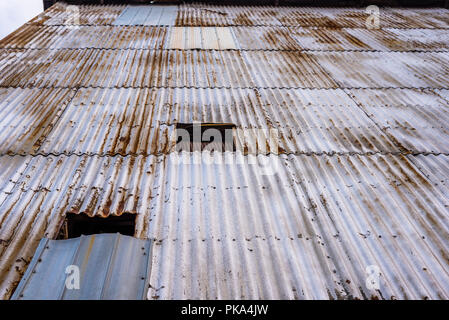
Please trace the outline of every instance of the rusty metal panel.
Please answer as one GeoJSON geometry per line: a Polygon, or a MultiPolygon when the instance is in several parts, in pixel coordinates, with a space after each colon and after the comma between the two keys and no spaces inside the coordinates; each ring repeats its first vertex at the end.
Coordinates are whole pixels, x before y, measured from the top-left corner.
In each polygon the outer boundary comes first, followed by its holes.
{"type": "Polygon", "coordinates": [[[44,89],[0,88],[0,154],[28,154],[36,152],[40,147],[45,138],[52,130],[67,106],[74,95],[76,91],[69,89],[44,89]]]}
{"type": "Polygon", "coordinates": [[[293,36],[292,38],[291,30],[281,27],[258,27],[236,26],[231,28],[237,40],[240,49],[247,50],[301,50],[302,48],[297,40],[293,36]]]}
{"type": "MultiPolygon", "coordinates": [[[[118,234],[100,234],[65,240],[51,240],[46,238],[42,239],[26,272],[12,298],[14,300],[125,300],[137,300],[146,298],[147,284],[147,276],[151,267],[151,241],[138,239],[118,234]],[[79,271],[79,288],[75,289],[67,288],[66,281],[68,275],[66,271],[66,267],[77,267],[79,271]]],[[[70,268],[69,273],[74,272],[70,268]]]]}
{"type": "Polygon", "coordinates": [[[52,26],[38,27],[31,24],[20,29],[15,33],[0,41],[0,48],[15,49],[29,48],[36,49],[81,49],[85,48],[112,49],[164,49],[167,36],[168,28],[151,26],[147,27],[121,26],[122,27],[104,26],[81,26],[71,29],[64,26],[52,26]]]}
{"type": "Polygon", "coordinates": [[[79,86],[81,82],[86,76],[92,64],[95,64],[96,56],[100,50],[56,50],[46,49],[32,50],[10,49],[0,49],[0,85],[10,87],[51,87],[55,86],[66,87],[74,87],[79,86]]]}
{"type": "Polygon", "coordinates": [[[138,214],[136,237],[154,239],[149,296],[154,299],[211,298],[245,299],[358,298],[448,298],[449,278],[445,266],[447,247],[447,198],[438,186],[413,166],[407,157],[388,155],[346,155],[342,156],[308,155],[258,156],[254,163],[242,155],[238,163],[225,163],[227,155],[215,153],[210,164],[203,163],[200,154],[183,155],[189,162],[176,162],[172,155],[157,158],[64,156],[34,157],[15,185],[16,191],[0,207],[3,219],[1,261],[2,295],[6,294],[12,283],[20,278],[41,237],[55,235],[64,212],[73,206],[83,210],[78,201],[83,199],[109,211],[91,208],[89,212],[112,214],[130,210],[129,205],[138,214]],[[377,265],[381,269],[380,291],[365,288],[366,266],[377,265]],[[272,175],[262,174],[259,164],[267,161],[276,166],[272,175]],[[119,194],[127,201],[117,207],[109,202],[109,197],[119,194]],[[21,217],[10,212],[23,212],[21,217]],[[18,259],[16,249],[21,248],[18,259]]]}
{"type": "Polygon", "coordinates": [[[80,83],[82,86],[117,87],[249,87],[254,86],[252,78],[241,53],[237,51],[222,51],[174,50],[162,51],[140,50],[101,50],[97,52],[95,64],[91,65],[80,83]]]}
{"type": "Polygon", "coordinates": [[[238,49],[231,28],[219,27],[174,27],[170,29],[170,40],[167,49],[179,49],[183,50],[196,49],[210,49],[215,50],[238,49]]]}
{"type": "MultiPolygon", "coordinates": [[[[447,9],[381,9],[380,30],[366,30],[366,14],[362,8],[323,8],[181,5],[174,23],[172,15],[142,13],[134,17],[140,26],[113,25],[125,6],[80,6],[80,26],[68,21],[67,6],[59,3],[0,42],[0,129],[0,297],[9,298],[23,275],[42,237],[55,237],[66,212],[105,216],[136,213],[136,238],[154,240],[153,249],[150,298],[309,299],[316,298],[449,299],[448,248],[447,146],[448,56],[447,49],[447,9]],[[239,129],[279,129],[281,148],[254,156],[245,150],[231,153],[184,153],[180,162],[172,147],[175,122],[233,122],[239,129]],[[366,289],[366,267],[375,265],[381,270],[380,290],[366,289]],[[181,49],[169,49],[180,37],[169,37],[177,30],[198,30],[181,49]],[[238,163],[225,163],[228,157],[242,160],[238,163]],[[156,21],[162,27],[142,26],[156,21]]],[[[238,130],[236,140],[241,143],[243,137],[238,130]]]]}
{"type": "Polygon", "coordinates": [[[430,53],[412,52],[314,52],[313,57],[322,68],[326,71],[329,76],[337,82],[340,87],[355,88],[405,87],[414,88],[439,88],[449,86],[449,54],[445,53],[429,52],[430,53]]]}
{"type": "Polygon", "coordinates": [[[0,220],[0,289],[0,296],[4,298],[11,296],[11,290],[16,287],[32,257],[41,239],[45,237],[55,238],[67,212],[101,216],[120,215],[125,212],[137,214],[135,237],[142,238],[148,226],[149,203],[153,194],[152,181],[158,174],[157,159],[153,157],[136,157],[62,156],[49,156],[0,156],[0,165],[12,164],[17,170],[8,170],[11,177],[2,176],[10,182],[1,189],[0,220]]]}
{"type": "Polygon", "coordinates": [[[150,280],[153,288],[164,288],[159,290],[150,289],[149,295],[156,299],[182,299],[192,297],[203,299],[276,299],[397,298],[402,299],[443,298],[449,295],[449,276],[446,268],[447,236],[447,197],[439,191],[404,156],[270,156],[271,162],[280,164],[275,175],[262,175],[257,164],[225,164],[223,160],[207,165],[199,163],[195,165],[192,154],[190,164],[167,163],[166,175],[161,175],[156,182],[158,196],[152,200],[153,208],[147,236],[155,239],[153,268],[150,280]],[[377,291],[367,289],[365,285],[367,266],[377,265],[381,271],[381,289],[377,291]]]}
{"type": "Polygon", "coordinates": [[[447,124],[449,120],[449,102],[443,99],[430,90],[406,89],[380,89],[378,90],[354,89],[347,91],[366,113],[389,137],[404,149],[414,153],[424,152],[439,153],[449,153],[449,144],[443,143],[449,139],[449,132],[447,128],[447,124]]]}
{"type": "Polygon", "coordinates": [[[448,51],[447,36],[447,31],[443,29],[389,29],[385,28],[376,30],[377,29],[347,28],[332,29],[322,28],[297,28],[290,27],[286,33],[298,43],[298,49],[326,51],[330,50],[343,51],[396,51],[448,51]]]}
{"type": "MultiPolygon", "coordinates": [[[[359,39],[363,39],[362,35],[371,36],[378,45],[373,46],[382,51],[424,51],[428,52],[433,51],[449,51],[449,46],[447,40],[447,30],[443,29],[383,29],[381,30],[368,30],[360,33],[359,39]]],[[[347,32],[355,36],[360,31],[357,29],[349,29],[347,32]]]]}
{"type": "Polygon", "coordinates": [[[30,21],[29,24],[42,25],[63,25],[70,27],[80,25],[111,25],[114,21],[127,6],[122,5],[104,5],[100,6],[92,5],[76,5],[77,9],[75,9],[68,4],[61,2],[57,2],[51,7],[30,21]],[[78,12],[78,20],[74,19],[73,13],[78,12]]]}
{"type": "Polygon", "coordinates": [[[5,62],[0,67],[0,86],[22,87],[29,86],[38,87],[57,86],[130,87],[248,87],[253,86],[253,82],[241,53],[237,51],[191,51],[113,50],[87,49],[36,50],[0,49],[0,63],[5,62]]]}
{"type": "Polygon", "coordinates": [[[390,17],[389,26],[399,28],[426,28],[431,29],[436,28],[449,29],[449,10],[442,8],[421,8],[417,9],[401,8],[386,8],[385,10],[387,15],[390,17]]]}
{"type": "Polygon", "coordinates": [[[155,120],[157,116],[157,106],[152,103],[157,96],[157,90],[117,89],[113,90],[89,89],[80,89],[56,126],[46,138],[38,152],[42,154],[85,154],[106,155],[151,154],[168,153],[175,143],[173,135],[174,126],[159,125],[155,120]]]}
{"type": "Polygon", "coordinates": [[[413,162],[416,166],[427,178],[427,179],[433,183],[435,187],[439,189],[443,195],[448,194],[449,190],[449,156],[442,154],[438,155],[428,154],[419,154],[414,156],[408,156],[411,162],[413,162]]]}
{"type": "Polygon", "coordinates": [[[270,88],[276,87],[281,88],[337,88],[337,83],[333,80],[322,66],[317,61],[315,53],[296,52],[282,51],[278,52],[274,51],[243,51],[242,54],[244,57],[249,70],[257,87],[270,88]]]}
{"type": "MultiPolygon", "coordinates": [[[[35,148],[27,151],[34,154],[93,154],[97,155],[156,154],[172,152],[175,144],[174,125],[178,122],[188,123],[197,121],[202,122],[233,123],[237,126],[236,138],[242,145],[242,152],[251,148],[252,140],[246,141],[244,129],[274,129],[279,136],[279,149],[267,150],[272,153],[337,152],[397,152],[401,150],[376,125],[354,102],[342,89],[322,91],[301,89],[197,89],[175,88],[153,89],[108,89],[80,88],[72,100],[49,134],[41,138],[35,148]]],[[[10,144],[17,150],[21,145],[20,140],[11,140],[10,144]]]]}

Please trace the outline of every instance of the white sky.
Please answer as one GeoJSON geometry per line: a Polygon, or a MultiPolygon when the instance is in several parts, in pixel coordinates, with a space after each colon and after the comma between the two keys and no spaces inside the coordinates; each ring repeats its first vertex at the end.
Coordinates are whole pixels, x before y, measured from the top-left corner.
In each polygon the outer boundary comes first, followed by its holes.
{"type": "Polygon", "coordinates": [[[0,0],[0,40],[31,19],[43,11],[43,0],[0,0]]]}

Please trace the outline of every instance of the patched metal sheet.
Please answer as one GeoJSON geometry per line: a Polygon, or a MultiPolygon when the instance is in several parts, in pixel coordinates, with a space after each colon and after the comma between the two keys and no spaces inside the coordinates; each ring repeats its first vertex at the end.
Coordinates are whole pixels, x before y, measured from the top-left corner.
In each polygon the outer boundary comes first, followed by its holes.
{"type": "Polygon", "coordinates": [[[316,52],[312,55],[316,61],[327,73],[334,80],[342,87],[355,88],[405,87],[412,88],[440,88],[449,86],[449,53],[428,52],[428,53],[416,52],[316,52]]]}
{"type": "Polygon", "coordinates": [[[46,136],[50,133],[74,95],[76,91],[69,89],[44,89],[0,88],[0,154],[28,154],[36,152],[40,147],[46,136]]]}
{"type": "Polygon", "coordinates": [[[366,13],[363,8],[324,8],[185,4],[154,10],[147,7],[135,14],[123,13],[134,25],[113,24],[126,6],[79,6],[80,22],[68,21],[67,5],[58,3],[0,42],[0,150],[0,297],[9,298],[23,276],[42,238],[54,238],[67,212],[104,216],[136,213],[136,238],[153,240],[152,270],[147,275],[150,299],[259,299],[353,299],[449,299],[448,247],[449,227],[448,221],[447,110],[449,99],[447,9],[409,9],[381,8],[380,30],[366,30],[366,13]],[[243,152],[173,154],[175,123],[196,121],[235,123],[237,145],[243,144],[243,152]],[[248,151],[255,143],[244,143],[242,129],[277,129],[281,133],[278,147],[255,155],[248,151]],[[367,267],[379,267],[380,287],[376,290],[366,286],[367,267]]]}
{"type": "Polygon", "coordinates": [[[319,63],[315,53],[282,51],[278,52],[274,51],[243,51],[242,54],[244,56],[247,67],[254,80],[256,86],[264,88],[338,88],[337,84],[325,69],[319,63]]]}
{"type": "MultiPolygon", "coordinates": [[[[327,7],[302,7],[284,6],[280,7],[268,6],[239,6],[207,5],[199,4],[181,4],[176,22],[178,26],[252,26],[282,26],[332,28],[366,28],[366,22],[369,15],[365,8],[347,7],[337,8],[327,7]]],[[[380,11],[380,20],[382,28],[449,28],[449,23],[447,19],[448,11],[443,8],[420,9],[388,8],[382,7],[380,11]]]]}
{"type": "Polygon", "coordinates": [[[443,99],[431,90],[405,89],[381,89],[375,90],[357,89],[353,89],[348,92],[372,120],[398,145],[404,149],[414,153],[428,152],[449,154],[449,144],[445,143],[449,138],[449,132],[447,126],[449,119],[449,102],[443,99]]]}
{"type": "MultiPolygon", "coordinates": [[[[182,161],[171,155],[156,158],[126,157],[34,157],[15,183],[15,191],[0,206],[3,221],[0,271],[4,289],[20,278],[41,237],[55,235],[65,212],[79,201],[100,206],[85,212],[119,213],[120,208],[134,208],[137,215],[136,237],[153,239],[152,268],[149,277],[151,299],[217,298],[238,299],[397,298],[401,299],[444,298],[449,297],[449,276],[445,266],[449,229],[447,223],[448,199],[441,183],[417,169],[412,162],[415,156],[373,155],[304,155],[260,156],[253,158],[231,154],[215,154],[207,161],[198,154],[183,154],[182,161]],[[366,267],[376,265],[381,272],[379,291],[365,287],[366,267]],[[126,201],[123,205],[109,204],[109,196],[120,194],[126,201]],[[268,162],[273,170],[266,170],[268,162]],[[19,256],[14,252],[21,247],[19,256]],[[24,212],[16,216],[11,212],[24,212]]],[[[444,158],[438,157],[440,163],[444,165],[444,158]]]]}
{"type": "MultiPolygon", "coordinates": [[[[264,129],[274,130],[277,135],[278,148],[266,150],[273,153],[293,153],[316,152],[320,153],[371,152],[397,152],[401,150],[351,98],[341,89],[321,91],[309,89],[193,89],[179,88],[147,89],[123,88],[119,89],[81,88],[77,92],[70,105],[64,108],[62,116],[55,115],[55,124],[50,133],[41,137],[38,144],[34,143],[34,148],[22,149],[21,139],[9,139],[9,153],[53,154],[132,155],[166,154],[173,151],[176,141],[174,126],[177,122],[191,123],[196,121],[203,122],[232,123],[237,126],[236,139],[241,145],[241,152],[251,149],[252,141],[245,138],[245,131],[264,129]]],[[[261,149],[256,153],[265,153],[261,149]]]]}
{"type": "Polygon", "coordinates": [[[220,154],[210,164],[194,163],[195,155],[191,155],[189,163],[174,163],[167,161],[166,176],[162,175],[154,182],[159,197],[153,198],[148,237],[156,239],[151,280],[152,288],[149,294],[154,299],[181,299],[192,297],[203,299],[334,299],[352,298],[415,299],[448,297],[449,292],[449,277],[446,263],[448,246],[447,197],[404,156],[270,156],[270,164],[279,166],[274,175],[263,175],[260,165],[269,159],[261,156],[253,163],[227,164],[220,154]],[[367,267],[375,265],[380,271],[380,291],[370,290],[365,284],[367,267]],[[166,257],[176,257],[176,263],[166,257]]]}
{"type": "Polygon", "coordinates": [[[21,28],[7,38],[0,40],[0,48],[19,49],[27,48],[36,49],[78,49],[89,48],[112,49],[162,49],[166,46],[168,27],[161,27],[149,26],[145,27],[129,26],[89,26],[83,25],[76,28],[69,28],[65,26],[42,26],[28,25],[21,28]]]}
{"type": "Polygon", "coordinates": [[[99,234],[66,240],[58,240],[42,239],[26,272],[12,298],[13,300],[18,299],[31,300],[36,299],[45,300],[134,300],[146,298],[147,284],[147,277],[151,268],[151,241],[138,239],[118,234],[99,234]],[[69,276],[79,276],[79,280],[73,280],[69,276]]]}
{"type": "Polygon", "coordinates": [[[219,27],[173,27],[171,30],[170,41],[167,49],[211,49],[216,50],[237,49],[237,45],[234,39],[234,36],[231,28],[219,27]]]}
{"type": "Polygon", "coordinates": [[[123,11],[117,18],[113,23],[113,25],[174,25],[177,14],[177,6],[151,5],[146,5],[144,6],[127,6],[123,11]]]}
{"type": "Polygon", "coordinates": [[[29,24],[38,25],[63,25],[70,28],[80,25],[110,25],[120,14],[125,9],[125,5],[104,5],[100,6],[92,5],[76,5],[76,7],[67,3],[61,2],[56,2],[54,5],[30,21],[29,24]],[[75,19],[74,14],[78,14],[75,19]]]}

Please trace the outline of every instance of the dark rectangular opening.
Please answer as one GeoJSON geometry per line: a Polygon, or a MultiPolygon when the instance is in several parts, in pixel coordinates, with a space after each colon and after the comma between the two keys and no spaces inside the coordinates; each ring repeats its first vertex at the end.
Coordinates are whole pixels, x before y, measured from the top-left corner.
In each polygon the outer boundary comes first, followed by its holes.
{"type": "Polygon", "coordinates": [[[109,216],[105,218],[97,216],[91,217],[85,214],[68,213],[60,229],[57,239],[66,239],[75,238],[84,235],[88,235],[106,233],[119,233],[125,235],[134,236],[135,230],[135,220],[136,216],[135,214],[125,213],[119,216],[109,216]]]}
{"type": "Polygon", "coordinates": [[[195,151],[204,151],[204,150],[221,152],[228,151],[235,151],[236,147],[234,137],[234,129],[237,125],[230,123],[176,123],[176,151],[186,151],[190,152],[195,151]]]}

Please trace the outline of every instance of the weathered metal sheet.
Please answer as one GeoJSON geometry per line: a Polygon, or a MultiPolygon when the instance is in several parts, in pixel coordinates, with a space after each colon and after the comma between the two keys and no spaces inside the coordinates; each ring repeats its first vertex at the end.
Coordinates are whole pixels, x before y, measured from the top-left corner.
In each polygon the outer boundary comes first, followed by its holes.
{"type": "Polygon", "coordinates": [[[40,147],[45,138],[51,131],[74,95],[76,91],[69,89],[32,89],[10,88],[0,88],[0,154],[28,154],[36,152],[40,147]]]}
{"type": "Polygon", "coordinates": [[[222,299],[365,298],[442,298],[448,296],[449,282],[447,267],[447,198],[432,185],[405,157],[377,156],[308,156],[270,157],[272,164],[279,163],[275,176],[262,175],[258,164],[227,165],[223,162],[211,164],[167,164],[166,174],[156,181],[158,197],[152,199],[153,207],[147,236],[155,239],[153,267],[150,281],[152,288],[149,295],[156,299],[175,299],[192,297],[206,299],[222,299]],[[380,288],[378,292],[365,288],[366,267],[376,265],[381,271],[380,288]]]}
{"type": "Polygon", "coordinates": [[[409,158],[418,169],[434,184],[436,188],[440,190],[441,194],[446,195],[449,191],[449,180],[447,172],[448,168],[448,156],[441,154],[437,155],[429,154],[419,154],[414,156],[409,156],[409,158]]]}
{"type": "MultiPolygon", "coordinates": [[[[379,44],[378,48],[382,51],[386,51],[390,50],[395,51],[448,51],[449,49],[447,38],[447,29],[383,29],[381,30],[369,30],[369,32],[365,32],[366,35],[370,34],[375,40],[379,44]]],[[[356,33],[355,28],[347,31],[352,34],[356,33]]]]}
{"type": "Polygon", "coordinates": [[[176,142],[173,126],[157,125],[152,124],[157,111],[157,106],[150,103],[156,95],[155,91],[130,89],[114,90],[87,90],[81,89],[70,106],[65,111],[63,116],[58,122],[57,126],[46,138],[38,152],[44,154],[56,154],[60,153],[71,154],[121,155],[136,154],[151,154],[168,153],[176,142]]]}
{"type": "Polygon", "coordinates": [[[110,25],[120,14],[127,6],[121,5],[104,5],[100,6],[90,5],[76,5],[76,6],[61,2],[57,2],[51,7],[30,21],[29,24],[42,25],[64,25],[68,27],[75,27],[78,25],[110,25]]]}
{"type": "Polygon", "coordinates": [[[164,49],[166,44],[168,28],[151,26],[145,27],[121,26],[122,27],[104,26],[80,26],[76,28],[68,28],[64,26],[41,26],[27,25],[16,32],[5,38],[0,41],[0,48],[19,49],[25,48],[40,49],[69,49],[88,48],[111,49],[164,49]]]}
{"type": "Polygon", "coordinates": [[[0,51],[0,63],[5,61],[6,65],[0,68],[0,86],[28,86],[39,87],[56,86],[131,87],[249,87],[253,86],[252,78],[248,71],[241,53],[237,51],[185,51],[177,50],[163,51],[141,50],[105,50],[95,49],[67,50],[14,50],[5,49],[0,51]],[[12,59],[17,63],[11,64],[12,59]]]}
{"type": "MultiPolygon", "coordinates": [[[[95,199],[95,203],[108,205],[108,196],[120,194],[128,200],[121,211],[111,207],[109,214],[127,211],[128,205],[136,206],[132,212],[137,213],[136,237],[154,239],[149,296],[154,299],[187,298],[271,299],[316,298],[448,298],[449,278],[447,270],[447,208],[449,204],[445,193],[422,173],[404,156],[381,155],[313,156],[259,156],[256,160],[240,156],[240,162],[225,162],[227,156],[215,153],[210,164],[197,155],[184,155],[186,162],[180,162],[172,155],[158,158],[128,157],[34,157],[15,185],[16,191],[0,207],[2,212],[10,212],[3,217],[1,263],[2,295],[7,295],[11,284],[19,279],[41,238],[55,235],[63,214],[79,199],[95,199]],[[381,270],[380,291],[366,289],[366,267],[375,265],[381,270]],[[272,169],[271,174],[263,174],[268,159],[272,169]],[[11,212],[24,212],[21,217],[11,212]]],[[[106,212],[92,207],[91,212],[106,212]]]]}
{"type": "Polygon", "coordinates": [[[344,28],[333,29],[323,28],[295,28],[291,27],[287,29],[289,34],[298,44],[300,49],[307,50],[330,51],[328,50],[343,51],[412,51],[448,51],[447,36],[447,31],[440,29],[382,29],[344,28]]]}
{"type": "Polygon", "coordinates": [[[404,89],[385,89],[373,90],[360,89],[356,90],[348,90],[349,93],[372,120],[385,132],[390,136],[392,140],[403,148],[414,153],[424,152],[439,153],[449,153],[449,144],[445,142],[449,140],[449,132],[447,128],[447,124],[449,120],[449,103],[430,90],[404,89]]]}
{"type": "Polygon", "coordinates": [[[415,156],[409,156],[410,161],[412,161],[416,166],[435,186],[441,190],[442,194],[447,194],[449,186],[449,156],[447,155],[419,154],[415,156]]]}
{"type": "Polygon", "coordinates": [[[138,154],[142,155],[168,153],[173,152],[176,141],[174,126],[177,122],[185,123],[200,122],[232,123],[237,126],[236,139],[242,144],[241,151],[249,150],[253,141],[247,139],[246,134],[254,129],[268,129],[275,130],[278,137],[278,149],[258,150],[258,153],[270,152],[275,153],[298,153],[315,152],[319,153],[372,152],[397,152],[401,150],[365,113],[342,89],[322,91],[307,89],[200,89],[173,88],[159,89],[115,89],[81,88],[73,98],[70,105],[64,108],[63,116],[55,115],[52,121],[57,122],[49,133],[39,138],[30,148],[24,149],[21,140],[8,137],[10,147],[3,153],[38,154],[74,154],[117,155],[138,154]]]}
{"type": "Polygon", "coordinates": [[[421,8],[417,9],[399,8],[386,8],[386,12],[391,20],[389,21],[392,27],[403,28],[440,28],[445,29],[449,28],[449,10],[442,8],[421,8]]]}
{"type": "MultiPolygon", "coordinates": [[[[176,26],[227,26],[245,22],[244,25],[252,25],[254,22],[248,19],[248,15],[253,15],[256,11],[248,12],[248,7],[242,6],[240,12],[236,12],[235,8],[230,6],[217,6],[200,4],[184,5],[185,4],[179,6],[176,22],[176,26]]],[[[267,22],[265,19],[265,23],[273,23],[280,26],[280,24],[275,17],[269,17],[267,22]]],[[[259,20],[256,24],[261,24],[263,20],[259,20]]]]}
{"type": "Polygon", "coordinates": [[[42,239],[26,272],[12,298],[12,299],[67,300],[134,300],[146,298],[147,284],[147,276],[151,268],[151,240],[142,240],[118,234],[99,234],[66,240],[51,240],[46,238],[42,239]],[[75,271],[67,268],[77,267],[79,271],[79,288],[67,287],[66,282],[69,274],[75,271]]]}
{"type": "Polygon", "coordinates": [[[237,51],[200,51],[194,50],[184,51],[180,50],[158,51],[141,50],[127,51],[105,51],[98,51],[95,64],[91,67],[81,82],[81,86],[120,87],[247,87],[255,86],[241,53],[237,51]]]}
{"type": "MultiPolygon", "coordinates": [[[[447,163],[448,56],[447,52],[447,9],[381,9],[380,30],[366,30],[366,14],[362,8],[323,8],[210,6],[203,4],[181,4],[174,26],[169,14],[152,19],[144,10],[131,19],[140,26],[112,25],[125,6],[80,6],[80,26],[68,21],[67,6],[58,4],[1,42],[0,56],[0,129],[0,297],[9,298],[21,279],[42,237],[54,238],[67,212],[104,216],[136,213],[136,238],[153,240],[152,270],[148,275],[151,299],[185,298],[273,299],[398,298],[449,299],[447,163]],[[238,129],[279,129],[281,148],[256,155],[246,154],[252,143],[243,144],[245,155],[237,153],[188,154],[179,159],[172,149],[175,122],[234,122],[238,129]],[[366,288],[367,266],[380,268],[380,290],[366,288]],[[180,29],[193,31],[193,37],[170,36],[180,29]],[[218,32],[226,33],[224,46],[218,32]],[[142,25],[156,21],[161,27],[142,25]],[[171,46],[181,38],[182,47],[171,46]]],[[[244,138],[237,130],[237,143],[244,138]]]]}
{"type": "Polygon", "coordinates": [[[237,45],[231,28],[219,27],[174,27],[170,29],[170,42],[166,49],[182,49],[186,50],[191,49],[207,49],[218,50],[237,49],[237,45]]]}
{"type": "Polygon", "coordinates": [[[270,88],[274,87],[281,88],[336,88],[337,84],[328,74],[324,68],[318,62],[314,53],[297,52],[281,51],[283,52],[267,51],[244,51],[242,54],[257,87],[270,88]]]}
{"type": "MultiPolygon", "coordinates": [[[[346,7],[342,8],[316,7],[294,7],[284,6],[280,7],[268,6],[227,6],[195,4],[180,5],[176,25],[181,26],[228,26],[232,25],[249,26],[261,25],[270,26],[281,26],[332,28],[366,28],[366,22],[369,15],[364,8],[356,8],[346,7]]],[[[424,9],[418,8],[397,9],[380,7],[380,28],[449,28],[448,13],[447,9],[441,8],[424,9]]]]}
{"type": "Polygon", "coordinates": [[[291,30],[281,27],[260,27],[236,26],[230,28],[233,32],[237,40],[240,49],[249,50],[298,50],[302,49],[298,41],[292,37],[291,30]]]}
{"type": "Polygon", "coordinates": [[[48,49],[36,50],[5,49],[0,51],[0,85],[10,87],[51,87],[55,86],[66,87],[75,87],[80,85],[82,79],[84,79],[89,69],[95,62],[99,50],[52,50],[48,49]]]}
{"type": "Polygon", "coordinates": [[[120,215],[125,212],[138,214],[136,221],[136,237],[142,238],[148,226],[149,203],[153,194],[152,182],[157,173],[156,158],[152,157],[47,156],[2,156],[0,160],[1,167],[10,166],[8,178],[6,172],[1,175],[8,183],[2,184],[0,210],[0,285],[1,298],[9,297],[25,271],[40,240],[45,237],[50,238],[55,237],[67,212],[105,216],[112,215],[120,215]]]}
{"type": "Polygon", "coordinates": [[[449,86],[449,54],[433,52],[425,53],[401,52],[314,52],[313,57],[316,61],[340,87],[357,88],[403,87],[420,88],[440,88],[449,86]]]}
{"type": "Polygon", "coordinates": [[[177,13],[177,6],[170,5],[166,6],[162,5],[146,5],[144,6],[127,6],[123,11],[117,18],[113,23],[113,25],[174,25],[176,19],[177,13]]]}

